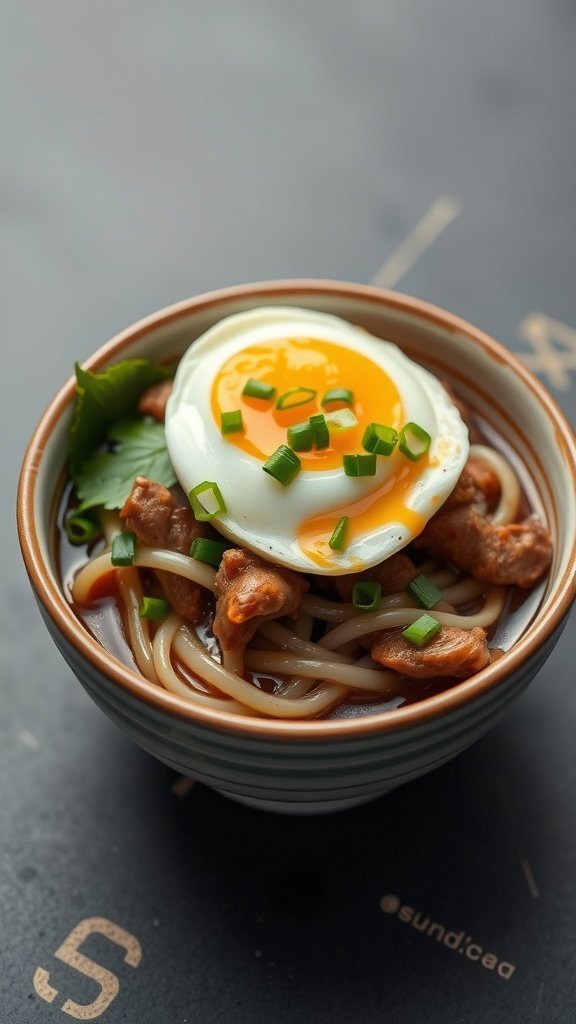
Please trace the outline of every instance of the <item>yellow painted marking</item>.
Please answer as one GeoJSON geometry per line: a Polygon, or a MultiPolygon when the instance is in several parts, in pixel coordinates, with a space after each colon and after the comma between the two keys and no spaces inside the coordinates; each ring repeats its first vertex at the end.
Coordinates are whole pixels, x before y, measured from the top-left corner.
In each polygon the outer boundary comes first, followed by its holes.
{"type": "MultiPolygon", "coordinates": [[[[90,934],[98,933],[125,949],[124,961],[135,968],[139,965],[142,953],[140,944],[136,938],[121,927],[106,919],[94,917],[82,920],[69,934],[55,952],[54,956],[96,982],[100,987],[100,993],[91,1004],[81,1004],[67,998],[61,1008],[62,1012],[78,1020],[92,1020],[101,1016],[108,1008],[119,992],[120,984],[117,976],[80,952],[79,947],[90,934]]],[[[33,982],[36,993],[47,1002],[52,1003],[59,992],[49,982],[49,974],[43,967],[38,967],[34,975],[33,982]]]]}
{"type": "Polygon", "coordinates": [[[543,313],[533,311],[523,319],[517,329],[518,335],[532,346],[534,352],[518,354],[529,369],[538,374],[544,374],[555,389],[566,390],[571,388],[572,383],[570,371],[576,370],[576,329],[543,313]]]}
{"type": "Polygon", "coordinates": [[[394,288],[399,281],[459,214],[462,205],[455,198],[444,196],[436,200],[412,230],[382,265],[372,278],[371,283],[381,288],[394,288]]]}

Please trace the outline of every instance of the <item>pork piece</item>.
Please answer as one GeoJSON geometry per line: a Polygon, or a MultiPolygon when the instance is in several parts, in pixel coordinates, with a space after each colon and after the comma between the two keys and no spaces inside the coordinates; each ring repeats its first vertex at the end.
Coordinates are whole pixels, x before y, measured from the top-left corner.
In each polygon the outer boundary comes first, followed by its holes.
{"type": "MultiPolygon", "coordinates": [[[[189,555],[193,540],[199,537],[214,536],[214,532],[205,524],[197,522],[189,506],[180,506],[171,491],[162,485],[142,477],[138,477],[119,515],[129,530],[133,531],[141,542],[150,547],[162,548],[189,555]]],[[[203,589],[200,585],[169,572],[158,570],[156,574],[167,599],[174,611],[191,622],[200,621],[203,613],[203,589]]]]}
{"type": "MultiPolygon", "coordinates": [[[[467,460],[466,469],[468,473],[472,478],[473,484],[477,491],[481,492],[486,504],[487,508],[491,510],[496,506],[500,498],[501,489],[499,477],[492,467],[486,462],[480,458],[472,456],[467,460]]],[[[477,504],[481,503],[477,500],[477,504]]]]}
{"type": "Polygon", "coordinates": [[[473,468],[469,469],[467,463],[454,490],[443,506],[432,518],[414,543],[415,547],[424,549],[431,556],[451,563],[461,570],[469,572],[477,579],[494,584],[530,587],[544,575],[551,561],[551,546],[549,534],[545,526],[533,517],[521,523],[495,526],[484,515],[486,504],[485,496],[477,485],[478,475],[473,468]]]}
{"type": "Polygon", "coordinates": [[[145,389],[140,398],[137,406],[139,414],[152,416],[157,422],[163,423],[165,419],[166,404],[173,388],[173,381],[169,379],[157,383],[145,389]]]}
{"type": "Polygon", "coordinates": [[[308,588],[307,582],[299,576],[287,569],[270,565],[252,553],[238,548],[225,551],[215,579],[215,589],[217,600],[213,629],[224,651],[238,650],[247,644],[263,621],[284,616],[296,617],[302,597],[308,588]]]}
{"type": "Polygon", "coordinates": [[[367,580],[380,583],[382,587],[382,595],[385,596],[403,591],[419,572],[412,561],[406,554],[400,552],[391,556],[381,563],[361,572],[333,578],[333,584],[341,600],[348,602],[352,600],[352,593],[354,585],[361,581],[367,580]]]}
{"type": "Polygon", "coordinates": [[[419,648],[403,637],[401,630],[385,630],[376,635],[373,641],[371,652],[372,659],[404,676],[421,679],[438,677],[467,678],[480,670],[490,663],[490,652],[487,644],[485,631],[479,627],[467,630],[456,627],[442,627],[439,631],[423,648],[419,648]]]}

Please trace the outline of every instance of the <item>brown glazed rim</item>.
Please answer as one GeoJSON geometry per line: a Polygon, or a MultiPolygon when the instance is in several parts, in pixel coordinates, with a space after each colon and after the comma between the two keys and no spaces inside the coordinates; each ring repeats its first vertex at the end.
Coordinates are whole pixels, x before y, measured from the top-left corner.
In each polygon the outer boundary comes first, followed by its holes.
{"type": "MultiPolygon", "coordinates": [[[[426,700],[386,713],[335,720],[290,721],[236,716],[195,706],[154,684],[115,659],[92,637],[74,614],[61,591],[53,583],[42,556],[34,515],[35,492],[38,470],[51,432],[73,399],[75,383],[72,377],[52,400],[37,427],[26,450],[19,483],[17,510],[19,536],[27,571],[35,592],[52,621],[79,656],[134,698],[145,702],[149,707],[194,724],[241,735],[289,740],[347,739],[417,727],[460,709],[486,694],[535,655],[562,623],[576,594],[576,581],[573,569],[576,558],[576,537],[566,572],[555,583],[554,596],[546,612],[538,617],[511,650],[472,678],[426,700]]],[[[423,301],[368,285],[326,280],[295,279],[232,286],[177,303],[144,318],[112,338],[86,361],[85,367],[94,370],[118,356],[132,342],[167,323],[227,301],[246,298],[287,298],[290,294],[361,299],[413,316],[472,340],[494,358],[512,368],[539,403],[554,426],[556,439],[576,486],[576,453],[572,429],[556,402],[532,373],[509,351],[474,326],[452,314],[423,301]]]]}

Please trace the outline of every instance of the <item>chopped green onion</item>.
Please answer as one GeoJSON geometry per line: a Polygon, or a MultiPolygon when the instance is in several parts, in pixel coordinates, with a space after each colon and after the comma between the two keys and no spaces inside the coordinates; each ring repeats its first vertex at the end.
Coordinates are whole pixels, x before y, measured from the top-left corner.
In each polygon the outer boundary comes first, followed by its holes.
{"type": "Polygon", "coordinates": [[[419,603],[423,607],[427,609],[431,609],[443,599],[443,593],[424,575],[419,575],[408,584],[406,589],[419,603]]]}
{"type": "Polygon", "coordinates": [[[366,455],[359,454],[357,455],[343,455],[343,467],[346,476],[353,477],[374,476],[376,472],[376,455],[371,453],[366,455]]]}
{"type": "Polygon", "coordinates": [[[335,402],[341,402],[351,406],[354,401],[354,394],[350,389],[344,388],[332,388],[325,393],[321,401],[322,407],[335,402]]]}
{"type": "Polygon", "coordinates": [[[139,606],[139,613],[140,617],[156,621],[161,621],[167,618],[171,610],[169,603],[165,599],[159,598],[148,597],[144,596],[139,606]]]}
{"type": "Polygon", "coordinates": [[[190,551],[190,556],[200,561],[211,565],[217,568],[219,566],[223,553],[229,546],[228,544],[208,538],[196,538],[193,542],[190,551]]]}
{"type": "Polygon", "coordinates": [[[398,434],[396,430],[391,427],[373,422],[367,426],[362,439],[362,444],[365,449],[370,452],[382,455],[390,455],[396,446],[398,439],[398,434]]]}
{"type": "Polygon", "coordinates": [[[358,420],[354,413],[348,407],[325,413],[325,419],[330,433],[338,433],[352,428],[358,425],[358,420]]]}
{"type": "Polygon", "coordinates": [[[353,587],[352,596],[352,602],[354,606],[365,612],[370,612],[378,609],[380,603],[382,588],[381,583],[366,580],[357,582],[353,587]]]}
{"type": "Polygon", "coordinates": [[[272,400],[276,392],[276,388],[256,379],[250,378],[245,385],[242,394],[248,397],[263,399],[270,401],[272,400]]]}
{"type": "Polygon", "coordinates": [[[309,451],[313,448],[314,436],[311,424],[307,421],[288,427],[287,435],[288,443],[292,450],[297,451],[309,451]]]}
{"type": "Polygon", "coordinates": [[[111,561],[113,566],[128,566],[133,565],[136,554],[136,538],[134,532],[124,532],[116,535],[113,539],[111,549],[111,561]]]}
{"type": "Polygon", "coordinates": [[[215,482],[203,481],[190,491],[188,496],[195,517],[197,521],[208,521],[216,516],[224,513],[227,511],[225,502],[218,486],[215,482]]]}
{"type": "Polygon", "coordinates": [[[330,440],[328,428],[324,414],[317,414],[309,417],[309,421],[312,429],[315,447],[318,451],[329,447],[330,440]]]}
{"type": "Polygon", "coordinates": [[[333,532],[329,540],[329,545],[332,550],[342,550],[345,546],[345,542],[349,519],[346,515],[339,519],[333,532]]]}
{"type": "Polygon", "coordinates": [[[287,445],[280,445],[276,451],[263,463],[262,468],[265,472],[276,479],[284,487],[288,486],[296,477],[299,473],[301,468],[301,462],[297,455],[287,445]]]}
{"type": "Polygon", "coordinates": [[[424,428],[413,422],[409,422],[401,430],[399,436],[399,450],[412,461],[416,461],[426,454],[429,449],[431,442],[431,436],[424,428]]]}
{"type": "Polygon", "coordinates": [[[441,623],[436,619],[431,616],[424,614],[409,626],[402,631],[402,635],[409,641],[417,647],[422,648],[437,634],[441,627],[441,623]]]}
{"type": "Polygon", "coordinates": [[[317,396],[317,390],[306,387],[298,386],[283,393],[276,401],[276,409],[281,410],[291,409],[307,403],[317,396]]]}
{"type": "Polygon", "coordinates": [[[221,412],[221,431],[222,435],[239,432],[243,431],[244,427],[242,417],[242,413],[240,409],[227,412],[221,412]]]}
{"type": "Polygon", "coordinates": [[[101,531],[98,525],[92,520],[85,516],[72,514],[66,520],[64,524],[65,529],[68,539],[72,544],[77,545],[88,543],[96,537],[101,531]]]}

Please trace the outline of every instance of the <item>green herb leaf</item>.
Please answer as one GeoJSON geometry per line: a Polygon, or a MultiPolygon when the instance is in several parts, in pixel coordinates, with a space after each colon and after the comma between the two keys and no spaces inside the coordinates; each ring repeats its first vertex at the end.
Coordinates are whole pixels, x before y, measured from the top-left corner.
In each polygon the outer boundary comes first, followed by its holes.
{"type": "Polygon", "coordinates": [[[70,473],[75,484],[85,464],[105,438],[107,430],[113,422],[121,417],[131,416],[135,411],[141,393],[148,387],[171,376],[171,372],[167,367],[155,364],[145,359],[134,359],[124,361],[109,367],[101,373],[86,371],[76,363],[77,396],[73,421],[71,426],[69,463],[70,473]]]}
{"type": "Polygon", "coordinates": [[[108,509],[120,509],[131,490],[136,476],[143,475],[169,488],[177,481],[168,453],[163,425],[146,418],[119,419],[111,425],[107,432],[108,439],[118,444],[114,451],[97,453],[86,461],[76,476],[76,489],[81,502],[75,513],[80,514],[90,508],[101,505],[108,509]]]}

